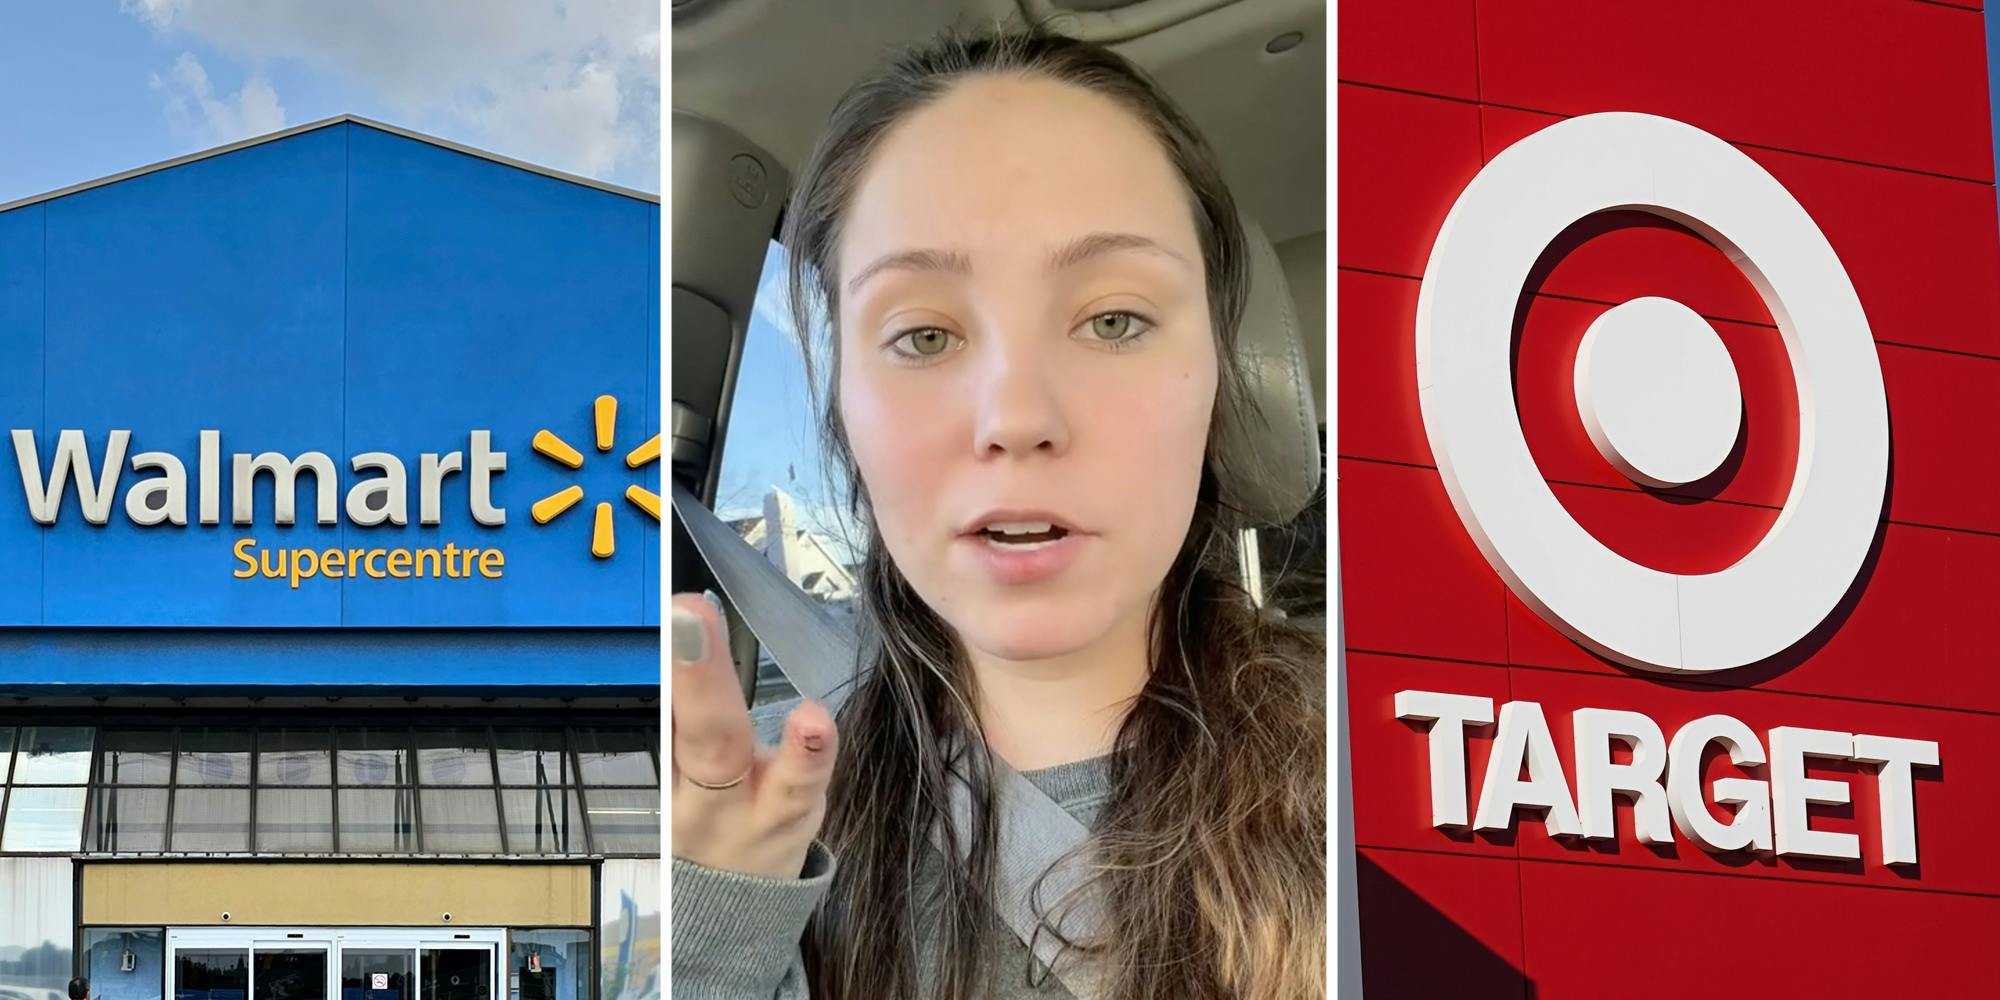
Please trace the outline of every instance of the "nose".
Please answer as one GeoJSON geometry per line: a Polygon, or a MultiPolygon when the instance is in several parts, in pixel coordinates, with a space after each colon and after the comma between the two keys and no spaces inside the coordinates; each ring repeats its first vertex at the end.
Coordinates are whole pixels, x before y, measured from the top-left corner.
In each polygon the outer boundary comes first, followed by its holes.
{"type": "Polygon", "coordinates": [[[1059,455],[1066,451],[1070,440],[1070,428],[1059,389],[1058,373],[1050,370],[1053,352],[1047,343],[996,344],[982,361],[980,376],[973,390],[976,394],[973,447],[977,458],[996,458],[1008,455],[1023,457],[1033,454],[1059,455]]]}

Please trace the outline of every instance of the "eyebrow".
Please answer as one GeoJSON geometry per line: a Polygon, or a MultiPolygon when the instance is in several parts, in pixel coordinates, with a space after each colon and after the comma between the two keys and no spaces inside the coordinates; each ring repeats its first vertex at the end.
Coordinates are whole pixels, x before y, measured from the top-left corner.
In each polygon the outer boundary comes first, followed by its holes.
{"type": "Polygon", "coordinates": [[[878,258],[862,269],[848,283],[847,290],[850,295],[863,284],[878,273],[891,269],[924,272],[940,272],[964,275],[970,274],[972,269],[970,258],[963,251],[930,249],[914,249],[891,253],[878,258]]]}
{"type": "MultiPolygon", "coordinates": [[[[1104,254],[1125,251],[1140,251],[1161,255],[1184,265],[1188,263],[1185,257],[1151,238],[1132,233],[1098,232],[1079,237],[1058,248],[1048,256],[1047,267],[1052,271],[1067,269],[1104,254]]],[[[968,275],[973,271],[970,257],[962,251],[923,248],[894,252],[878,258],[863,268],[848,282],[847,291],[850,295],[871,278],[886,270],[900,270],[968,275]]]]}
{"type": "Polygon", "coordinates": [[[1124,251],[1143,251],[1167,257],[1184,265],[1188,263],[1183,256],[1153,239],[1136,234],[1117,232],[1097,232],[1080,237],[1059,248],[1049,256],[1048,266],[1051,271],[1071,267],[1103,254],[1124,251]]]}

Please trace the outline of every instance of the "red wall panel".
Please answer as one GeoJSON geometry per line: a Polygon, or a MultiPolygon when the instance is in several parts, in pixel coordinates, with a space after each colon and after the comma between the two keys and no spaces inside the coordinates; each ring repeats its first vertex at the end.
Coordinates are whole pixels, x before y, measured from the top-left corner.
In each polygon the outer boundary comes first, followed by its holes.
{"type": "Polygon", "coordinates": [[[1456,195],[1481,167],[1478,106],[1466,103],[1342,83],[1338,87],[1339,209],[1336,213],[1338,265],[1416,277],[1422,273],[1435,235],[1456,195]]]}
{"type": "Polygon", "coordinates": [[[1358,858],[1358,898],[1366,916],[1361,927],[1363,989],[1370,1000],[1538,997],[1523,977],[1521,906],[1516,863],[1481,858],[1362,848],[1358,858]]]}
{"type": "Polygon", "coordinates": [[[1525,862],[1519,865],[1525,967],[1537,998],[1601,998],[1679,1000],[1698,995],[1825,998],[1968,997],[1991,995],[1993,970],[1987,960],[1993,929],[2000,926],[2000,899],[1906,890],[1838,887],[1797,882],[1663,872],[1633,872],[1579,864],[1525,862]]]}
{"type": "MultiPolygon", "coordinates": [[[[1439,830],[1430,825],[1431,810],[1427,725],[1395,718],[1394,694],[1411,689],[1493,698],[1496,705],[1510,699],[1509,671],[1503,666],[1459,663],[1395,656],[1355,653],[1348,658],[1348,696],[1353,718],[1373,720],[1367,725],[1350,729],[1351,757],[1369,764],[1354,769],[1354,819],[1357,843],[1365,847],[1389,847],[1516,858],[1514,836],[1439,830]]],[[[1487,762],[1495,731],[1490,727],[1466,730],[1469,790],[1474,791],[1487,762]]]]}
{"type": "Polygon", "coordinates": [[[1343,456],[1425,465],[1434,464],[1425,436],[1416,389],[1413,328],[1420,283],[1413,279],[1342,269],[1337,276],[1337,403],[1338,453],[1343,456]]]}
{"type": "Polygon", "coordinates": [[[1344,591],[1348,647],[1504,664],[1506,647],[1503,583],[1494,575],[1471,539],[1463,532],[1435,470],[1342,459],[1337,462],[1342,573],[1349,584],[1344,591]]]}
{"type": "MultiPolygon", "coordinates": [[[[1984,944],[2000,932],[2000,854],[1982,834],[2000,823],[2000,677],[2000,463],[1991,459],[2000,416],[2000,220],[1996,212],[1981,5],[1973,0],[1699,0],[1666,6],[1574,0],[1345,0],[1341,3],[1337,474],[1365,976],[1371,996],[1677,997],[1719,989],[1777,996],[1976,995],[1991,989],[1984,944]],[[1442,218],[1483,162],[1560,117],[1610,109],[1664,114],[1717,133],[1768,169],[1808,211],[1846,267],[1878,345],[1893,434],[1890,488],[1875,548],[1847,599],[1816,632],[1769,662],[1682,679],[1626,668],[1593,655],[1526,608],[1484,560],[1448,502],[1428,448],[1414,383],[1414,313],[1424,267],[1442,218]],[[1882,866],[1873,767],[1814,761],[1809,773],[1850,782],[1852,805],[1813,808],[1813,826],[1860,836],[1860,864],[1639,846],[1622,803],[1615,843],[1551,839],[1533,819],[1491,836],[1431,828],[1425,728],[1394,719],[1393,693],[1411,688],[1542,702],[1572,780],[1569,714],[1579,706],[1640,710],[1671,732],[1695,715],[1730,712],[1759,732],[1787,725],[1937,740],[1944,766],[1916,772],[1919,866],[1882,866]]],[[[1532,455],[1559,500],[1595,537],[1639,562],[1680,573],[1719,569],[1755,544],[1785,502],[1796,448],[1796,392],[1783,343],[1749,281],[1695,232],[1632,211],[1580,221],[1538,263],[1520,313],[1515,395],[1532,455]],[[1745,438],[1727,473],[1665,496],[1636,488],[1595,453],[1576,414],[1572,380],[1577,339],[1604,308],[1644,294],[1674,297],[1710,319],[1734,360],[1745,397],[1745,438]]],[[[1468,732],[1468,781],[1475,795],[1495,730],[1468,732]]]]}
{"type": "Polygon", "coordinates": [[[1613,110],[1648,111],[1684,121],[1736,142],[1984,181],[1994,177],[1981,22],[1977,14],[1931,4],[1849,0],[1687,0],[1671,4],[1605,3],[1600,0],[1479,0],[1477,26],[1480,99],[1487,103],[1567,115],[1613,110]]]}
{"type": "Polygon", "coordinates": [[[1473,0],[1400,0],[1390,3],[1335,3],[1341,49],[1339,67],[1340,79],[1469,100],[1477,100],[1476,46],[1473,0]]]}

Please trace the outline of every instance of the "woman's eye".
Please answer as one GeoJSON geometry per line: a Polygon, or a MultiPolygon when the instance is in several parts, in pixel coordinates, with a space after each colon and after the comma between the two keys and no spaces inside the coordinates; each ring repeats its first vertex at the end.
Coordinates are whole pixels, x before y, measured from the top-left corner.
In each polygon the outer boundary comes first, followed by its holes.
{"type": "Polygon", "coordinates": [[[1094,339],[1112,344],[1120,344],[1134,339],[1150,330],[1150,324],[1144,319],[1130,312],[1110,311],[1091,317],[1086,324],[1089,335],[1094,339]]]}
{"type": "Polygon", "coordinates": [[[897,339],[897,347],[901,353],[923,357],[931,357],[941,354],[950,348],[953,335],[940,328],[922,328],[905,332],[897,339]]]}

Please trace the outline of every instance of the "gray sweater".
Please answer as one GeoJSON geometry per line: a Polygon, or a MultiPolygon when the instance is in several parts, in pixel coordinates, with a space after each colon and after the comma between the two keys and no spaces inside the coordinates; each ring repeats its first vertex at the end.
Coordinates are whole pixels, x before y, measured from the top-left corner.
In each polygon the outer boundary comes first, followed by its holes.
{"type": "MultiPolygon", "coordinates": [[[[723,871],[675,858],[671,866],[672,996],[676,1000],[808,1000],[799,944],[808,921],[830,886],[836,861],[824,847],[816,842],[811,848],[800,879],[773,879],[723,871]]],[[[1028,780],[1086,826],[1093,826],[1109,794],[1108,758],[1101,757],[1023,773],[1028,780]]],[[[1053,977],[1047,975],[1020,940],[1001,926],[990,943],[996,1000],[1072,997],[1053,977]]],[[[762,738],[772,739],[790,705],[760,707],[755,713],[762,738]]]]}

